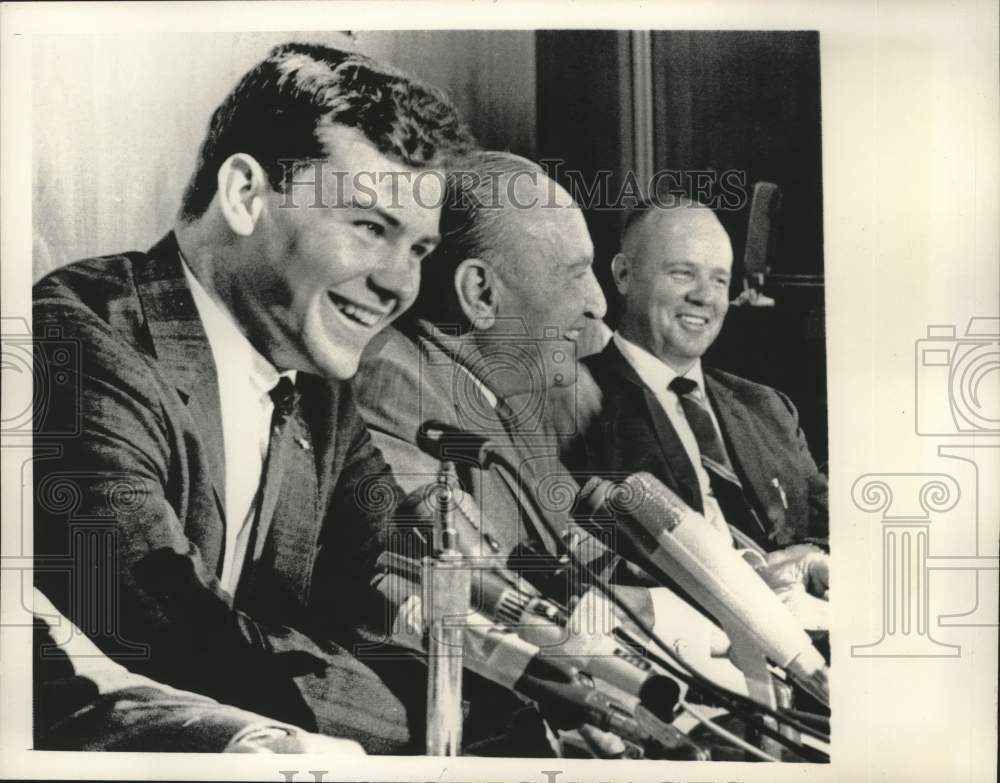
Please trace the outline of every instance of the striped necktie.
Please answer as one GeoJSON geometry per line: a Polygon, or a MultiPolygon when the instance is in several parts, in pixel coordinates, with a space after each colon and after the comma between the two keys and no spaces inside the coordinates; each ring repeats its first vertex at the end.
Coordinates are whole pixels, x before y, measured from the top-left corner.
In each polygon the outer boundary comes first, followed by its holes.
{"type": "Polygon", "coordinates": [[[759,544],[766,547],[769,542],[765,528],[748,503],[742,484],[731,463],[710,413],[699,397],[692,393],[699,387],[696,381],[678,375],[667,387],[679,397],[685,416],[696,439],[702,464],[708,474],[712,490],[727,522],[749,535],[759,544]]]}

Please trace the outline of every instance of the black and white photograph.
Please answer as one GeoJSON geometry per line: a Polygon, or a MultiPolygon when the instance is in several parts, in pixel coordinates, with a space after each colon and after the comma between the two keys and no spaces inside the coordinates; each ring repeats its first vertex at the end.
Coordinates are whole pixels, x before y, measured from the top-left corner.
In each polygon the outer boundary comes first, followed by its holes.
{"type": "Polygon", "coordinates": [[[591,4],[325,3],[3,5],[3,575],[1,773],[2,778],[562,781],[987,780],[996,772],[1000,374],[997,4],[961,1],[949,15],[919,3],[713,4],[591,4]]]}

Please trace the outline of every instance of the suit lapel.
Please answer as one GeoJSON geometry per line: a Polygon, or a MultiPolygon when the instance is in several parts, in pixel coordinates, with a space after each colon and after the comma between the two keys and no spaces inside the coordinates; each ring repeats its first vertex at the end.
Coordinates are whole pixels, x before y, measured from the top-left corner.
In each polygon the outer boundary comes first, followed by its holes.
{"type": "MultiPolygon", "coordinates": [[[[417,339],[422,351],[446,355],[452,364],[446,368],[444,374],[448,379],[445,385],[453,408],[454,421],[458,423],[469,419],[469,411],[462,411],[462,405],[475,406],[478,433],[492,441],[496,449],[508,459],[526,488],[536,497],[539,481],[534,463],[544,456],[554,456],[556,450],[543,451],[524,436],[514,421],[505,421],[476,385],[453,384],[452,372],[468,372],[470,379],[475,377],[459,360],[444,334],[426,321],[419,321],[417,325],[417,339]],[[473,400],[465,399],[455,393],[457,387],[477,396],[473,400]]],[[[521,500],[523,494],[516,477],[511,476],[505,466],[491,470],[507,488],[512,498],[517,499],[523,525],[533,537],[538,538],[547,551],[554,553],[562,551],[549,532],[549,527],[539,517],[532,504],[521,500]]],[[[550,513],[546,518],[557,531],[565,530],[566,521],[550,513]]],[[[516,410],[522,406],[509,406],[504,402],[499,402],[500,407],[512,407],[516,410]]]]}
{"type": "Polygon", "coordinates": [[[624,398],[638,401],[640,407],[644,409],[660,447],[660,453],[667,472],[673,477],[674,483],[685,502],[697,511],[702,511],[702,500],[696,474],[676,431],[653,393],[639,377],[632,366],[611,341],[601,354],[605,367],[627,383],[634,392],[624,398]]]}
{"type": "Polygon", "coordinates": [[[220,516],[224,519],[225,475],[224,447],[217,376],[213,356],[185,277],[175,236],[171,232],[149,251],[146,263],[136,268],[136,283],[158,365],[186,402],[194,427],[204,447],[220,516]]]}
{"type": "MultiPolygon", "coordinates": [[[[719,422],[730,459],[743,485],[744,494],[753,508],[768,508],[771,495],[767,490],[768,482],[767,476],[768,466],[773,464],[763,439],[765,434],[756,431],[751,422],[747,420],[746,406],[737,399],[732,390],[711,374],[705,372],[706,390],[719,422]]],[[[769,510],[768,517],[773,516],[773,510],[769,510]]]]}
{"type": "MultiPolygon", "coordinates": [[[[509,452],[512,456],[512,461],[517,468],[522,482],[536,500],[542,493],[541,480],[537,468],[540,461],[547,460],[546,470],[548,474],[562,470],[561,466],[556,465],[555,447],[545,447],[525,437],[515,422],[504,422],[504,430],[511,448],[509,452]]],[[[539,539],[547,552],[554,554],[562,551],[560,544],[554,540],[550,530],[554,530],[561,534],[566,530],[566,518],[555,514],[547,513],[543,505],[537,511],[531,502],[521,503],[522,513],[530,519],[535,537],[539,539]],[[539,517],[539,513],[547,515],[544,520],[539,517]]],[[[516,497],[521,497],[522,492],[507,475],[505,471],[498,471],[516,497]]]]}

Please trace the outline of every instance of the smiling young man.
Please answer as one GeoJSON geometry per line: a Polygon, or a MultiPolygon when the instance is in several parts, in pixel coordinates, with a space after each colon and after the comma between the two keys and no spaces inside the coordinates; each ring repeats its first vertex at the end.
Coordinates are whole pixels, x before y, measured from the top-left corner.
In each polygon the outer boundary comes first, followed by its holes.
{"type": "Polygon", "coordinates": [[[36,335],[54,329],[80,353],[75,370],[65,375],[42,339],[36,353],[36,374],[46,386],[47,415],[36,424],[36,585],[101,648],[137,673],[304,727],[358,740],[370,753],[418,750],[403,704],[373,672],[334,642],[361,620],[388,509],[360,505],[358,485],[389,473],[356,410],[348,381],[367,342],[409,306],[418,291],[421,261],[437,243],[443,173],[451,154],[472,144],[450,104],[437,92],[362,56],[319,46],[290,44],[277,47],[244,77],[214,113],[175,228],[152,249],[72,263],[39,281],[33,292],[36,335]],[[82,551],[80,520],[100,521],[105,550],[82,551]]]}
{"type": "MultiPolygon", "coordinates": [[[[602,476],[648,470],[675,491],[727,541],[732,541],[732,527],[767,551],[828,535],[827,483],[810,454],[791,401],[778,391],[702,365],[701,358],[719,334],[729,306],[729,287],[733,256],[727,233],[709,208],[679,196],[668,205],[644,203],[628,215],[621,250],[612,261],[613,279],[624,306],[617,332],[603,351],[582,361],[598,387],[593,410],[574,410],[581,432],[563,456],[573,468],[602,476]]],[[[775,571],[781,571],[792,560],[804,567],[816,561],[812,548],[775,555],[775,571]]]]}

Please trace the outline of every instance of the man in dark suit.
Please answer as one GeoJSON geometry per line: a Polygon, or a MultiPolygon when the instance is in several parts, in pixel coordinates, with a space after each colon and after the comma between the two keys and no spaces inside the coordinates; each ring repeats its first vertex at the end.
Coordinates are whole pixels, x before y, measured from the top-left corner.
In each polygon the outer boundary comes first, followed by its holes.
{"type": "Polygon", "coordinates": [[[57,610],[37,587],[33,596],[34,711],[34,746],[36,750],[267,753],[321,753],[365,755],[359,743],[307,731],[191,692],[179,690],[134,673],[107,657],[57,610]]]}
{"type": "Polygon", "coordinates": [[[107,654],[136,673],[306,728],[359,741],[370,753],[415,751],[406,710],[390,687],[334,640],[350,645],[352,629],[382,611],[369,587],[391,505],[363,503],[367,483],[395,486],[357,411],[349,383],[366,343],[408,307],[418,290],[420,261],[437,243],[444,167],[450,154],[471,142],[449,103],[437,92],[359,55],[318,46],[282,45],[246,74],[214,114],[174,230],[150,250],[81,261],[51,273],[34,288],[35,366],[46,404],[36,420],[35,517],[36,585],[107,654]],[[57,345],[77,355],[68,364],[57,345]]]}
{"type": "Polygon", "coordinates": [[[615,284],[625,306],[618,330],[603,351],[583,360],[592,380],[584,375],[571,409],[564,405],[561,416],[575,419],[581,431],[563,455],[572,468],[601,476],[649,471],[700,513],[722,540],[767,553],[767,577],[777,587],[806,582],[821,594],[826,588],[826,556],[812,542],[823,543],[827,536],[827,482],[811,457],[792,402],[778,391],[720,371],[701,367],[701,357],[719,334],[728,306],[732,251],[727,234],[710,209],[686,199],[674,198],[673,204],[642,204],[628,218],[621,250],[611,263],[615,284]]]}

